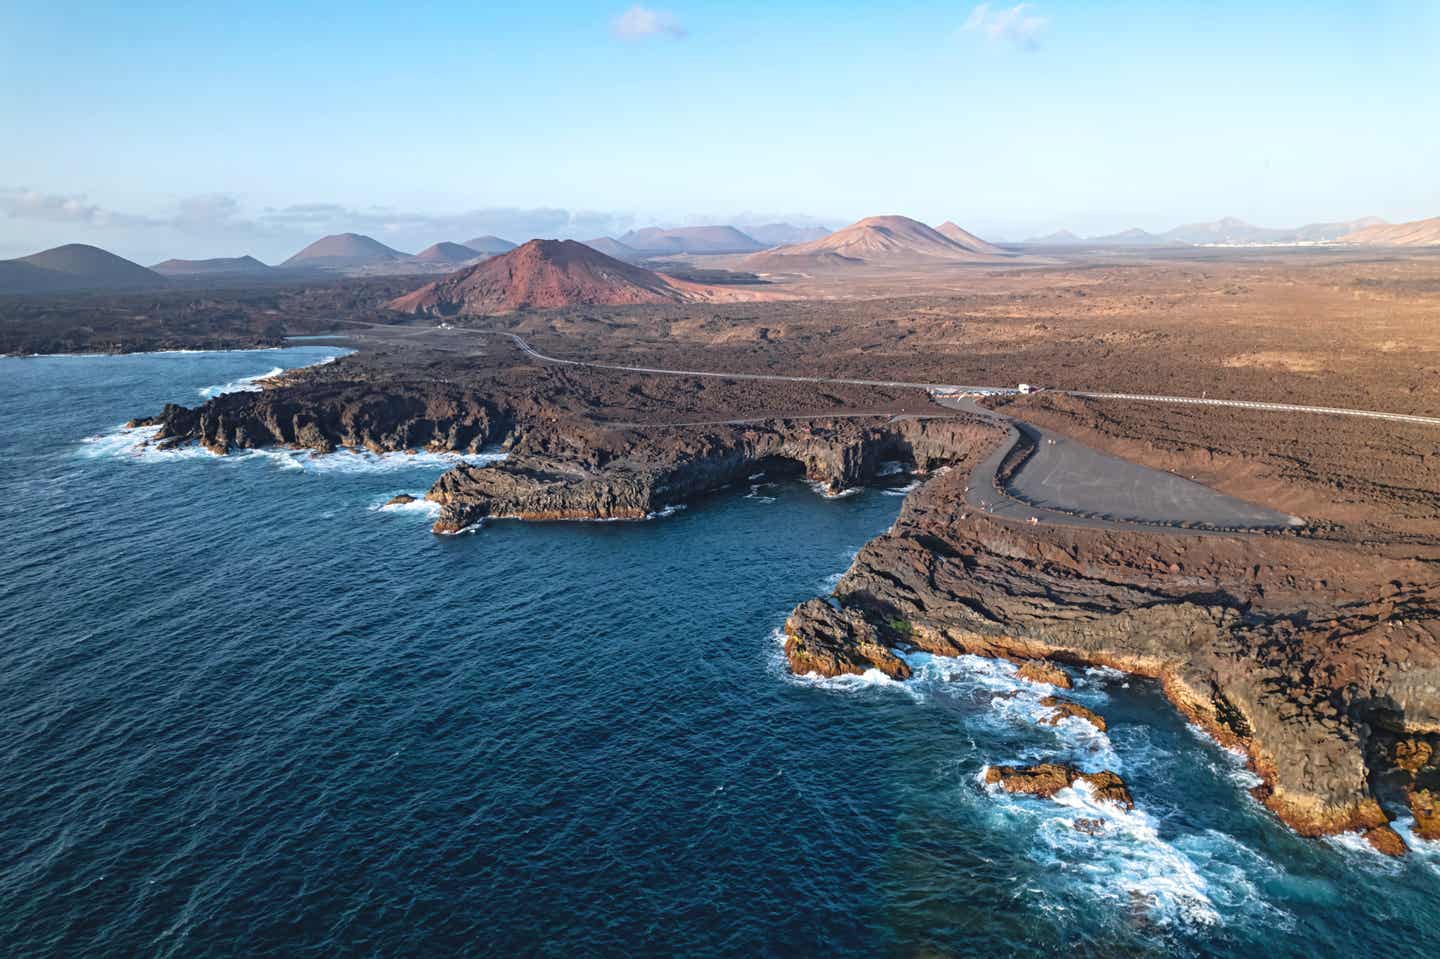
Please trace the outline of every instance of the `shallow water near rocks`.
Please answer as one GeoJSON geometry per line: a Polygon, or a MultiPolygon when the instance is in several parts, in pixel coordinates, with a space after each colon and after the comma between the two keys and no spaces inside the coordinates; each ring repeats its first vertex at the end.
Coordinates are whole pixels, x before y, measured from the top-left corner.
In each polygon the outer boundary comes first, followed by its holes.
{"type": "Polygon", "coordinates": [[[1433,955],[1440,949],[1440,849],[1392,862],[1352,841],[1308,842],[1281,828],[1244,793],[1251,780],[1236,758],[1188,729],[1150,684],[1106,671],[1075,672],[1075,697],[1109,719],[1108,735],[1078,721],[1038,727],[1046,688],[1019,683],[1006,662],[913,656],[914,680],[794,678],[785,672],[776,633],[790,608],[833,581],[857,548],[890,525],[903,500],[874,490],[827,500],[798,482],[755,480],[645,523],[489,524],[467,536],[432,537],[426,508],[380,509],[396,492],[422,493],[448,462],[435,457],[168,454],[140,453],[118,423],[274,369],[318,362],[337,350],[309,347],[267,352],[1,359],[0,541],[0,849],[0,938],[6,955],[929,955],[1433,955]],[[1138,804],[1130,814],[1097,804],[1080,788],[1045,802],[992,793],[979,782],[984,765],[1059,758],[1123,774],[1138,804]],[[1075,818],[1099,820],[1097,836],[1075,830],[1075,818]]]}

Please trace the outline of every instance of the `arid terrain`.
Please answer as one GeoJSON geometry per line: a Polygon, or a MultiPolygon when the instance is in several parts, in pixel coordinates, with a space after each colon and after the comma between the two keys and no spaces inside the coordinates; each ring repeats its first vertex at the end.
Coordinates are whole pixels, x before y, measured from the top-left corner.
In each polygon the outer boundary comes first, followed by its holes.
{"type": "MultiPolygon", "coordinates": [[[[541,247],[502,255],[407,297],[422,281],[376,279],[260,293],[8,303],[3,327],[10,350],[278,343],[285,334],[335,332],[359,351],[342,361],[279,378],[261,393],[224,394],[198,407],[135,411],[161,445],[197,442],[215,452],[276,444],[315,448],[509,450],[504,464],[450,470],[428,494],[441,507],[436,532],[457,532],[491,517],[639,519],[762,471],[800,473],[829,493],[875,480],[892,460],[933,478],[911,494],[897,526],[864,549],[830,601],[803,604],[790,619],[788,656],[795,671],[902,673],[904,649],[1007,656],[1046,676],[1036,661],[1107,665],[1155,678],[1191,720],[1246,752],[1266,783],[1256,795],[1304,834],[1359,830],[1389,853],[1405,849],[1387,822],[1408,806],[1422,835],[1434,835],[1440,708],[1440,428],[1343,417],[1077,398],[1058,389],[1242,399],[1440,416],[1440,255],[1368,251],[1084,253],[978,262],[908,258],[767,277],[777,302],[599,302],[615,283],[662,283],[650,272],[585,259],[580,275],[542,259],[517,272],[541,247]],[[1131,462],[1174,473],[1304,524],[1248,532],[1119,522],[994,508],[1028,461],[1021,445],[1006,453],[1009,416],[1131,462]],[[938,405],[922,388],[597,370],[595,363],[663,370],[990,386],[1032,383],[1058,391],[989,397],[990,414],[938,405]],[[546,305],[562,304],[576,274],[587,304],[508,311],[542,288],[546,305]],[[401,310],[446,303],[446,321],[401,310]]],[[[684,266],[712,271],[739,265],[717,255],[684,266]]]]}

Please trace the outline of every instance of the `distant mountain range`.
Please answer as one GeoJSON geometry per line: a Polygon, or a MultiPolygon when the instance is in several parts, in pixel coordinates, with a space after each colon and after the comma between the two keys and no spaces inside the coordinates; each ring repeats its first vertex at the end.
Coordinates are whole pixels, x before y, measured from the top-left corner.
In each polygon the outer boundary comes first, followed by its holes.
{"type": "MultiPolygon", "coordinates": [[[[315,271],[361,274],[447,273],[521,249],[503,238],[486,235],[463,243],[441,241],[412,256],[362,234],[345,233],[320,238],[274,268],[251,256],[191,260],[169,259],[148,268],[91,245],[70,244],[16,259],[0,260],[0,293],[144,290],[180,283],[215,280],[230,283],[282,278],[315,271]]],[[[651,257],[681,254],[750,254],[741,261],[745,268],[766,271],[932,260],[985,262],[1013,255],[948,221],[935,228],[904,216],[869,217],[836,231],[778,223],[751,227],[756,236],[729,225],[634,230],[617,239],[603,236],[579,245],[605,260],[628,268],[651,257]],[[770,242],[782,237],[806,237],[773,247],[770,242]]],[[[1393,225],[1373,216],[1349,221],[1315,223],[1288,229],[1258,227],[1236,218],[1186,224],[1158,234],[1135,228],[1112,234],[1082,238],[1066,229],[1025,240],[1028,245],[1056,247],[1123,247],[1292,245],[1316,243],[1379,246],[1440,246],[1440,217],[1393,225]]],[[[541,272],[553,274],[557,265],[582,263],[564,249],[545,247],[541,272]]],[[[689,281],[663,277],[658,283],[634,281],[634,286],[666,296],[689,281]]],[[[646,302],[639,293],[611,291],[594,302],[646,302]]],[[[580,282],[566,302],[586,303],[587,282],[580,282]]]]}
{"type": "Polygon", "coordinates": [[[585,245],[615,259],[628,263],[634,263],[644,258],[644,254],[632,247],[615,239],[608,237],[600,237],[594,239],[583,241],[585,245]]]}
{"type": "Polygon", "coordinates": [[[1252,245],[1285,245],[1332,242],[1361,229],[1382,225],[1386,222],[1374,216],[1348,221],[1307,224],[1296,228],[1273,228],[1259,227],[1237,218],[1227,217],[1219,220],[1186,224],[1158,234],[1135,228],[1111,234],[1082,238],[1067,230],[1025,240],[1025,244],[1059,246],[1081,245],[1094,246],[1183,246],[1206,245],[1245,246],[1252,245]]]}
{"type": "Polygon", "coordinates": [[[737,229],[766,247],[804,243],[824,238],[832,232],[829,228],[818,226],[798,226],[788,223],[770,223],[766,224],[738,224],[737,229]]]}

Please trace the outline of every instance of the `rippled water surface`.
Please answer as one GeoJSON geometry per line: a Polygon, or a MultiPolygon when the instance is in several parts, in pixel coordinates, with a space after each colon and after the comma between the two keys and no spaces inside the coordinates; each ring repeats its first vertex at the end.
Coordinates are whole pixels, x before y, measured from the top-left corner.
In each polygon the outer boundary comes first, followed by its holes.
{"type": "Polygon", "coordinates": [[[1077,673],[1077,697],[1110,719],[1108,736],[1076,722],[1037,727],[1044,690],[1015,681],[1007,663],[916,657],[913,681],[797,680],[784,673],[776,632],[791,605],[828,587],[860,545],[891,523],[903,500],[878,490],[826,501],[800,483],[753,483],[644,524],[492,524],[469,536],[432,537],[425,509],[378,510],[394,492],[422,492],[446,464],[437,457],[143,454],[117,425],[132,416],[252,384],[248,378],[335,355],[314,346],[276,352],[1,359],[0,540],[0,950],[7,956],[826,955],[1435,955],[1440,952],[1440,849],[1392,862],[1352,842],[1306,842],[1279,827],[1245,795],[1248,776],[1234,758],[1188,730],[1150,685],[1108,673],[1077,673]],[[1096,806],[1074,789],[1049,802],[991,795],[977,779],[984,764],[1060,757],[1123,773],[1138,801],[1132,814],[1096,806]],[[1079,817],[1104,821],[1096,837],[1072,827],[1079,817]]]}

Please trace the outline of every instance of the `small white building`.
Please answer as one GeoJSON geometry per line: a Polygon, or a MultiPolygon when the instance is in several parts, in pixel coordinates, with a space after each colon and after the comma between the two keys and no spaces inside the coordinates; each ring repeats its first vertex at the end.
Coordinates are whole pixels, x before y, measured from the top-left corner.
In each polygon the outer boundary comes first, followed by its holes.
{"type": "Polygon", "coordinates": [[[1017,389],[1018,393],[1025,395],[1035,392],[1037,388],[1027,383],[1019,383],[1017,389]]]}

